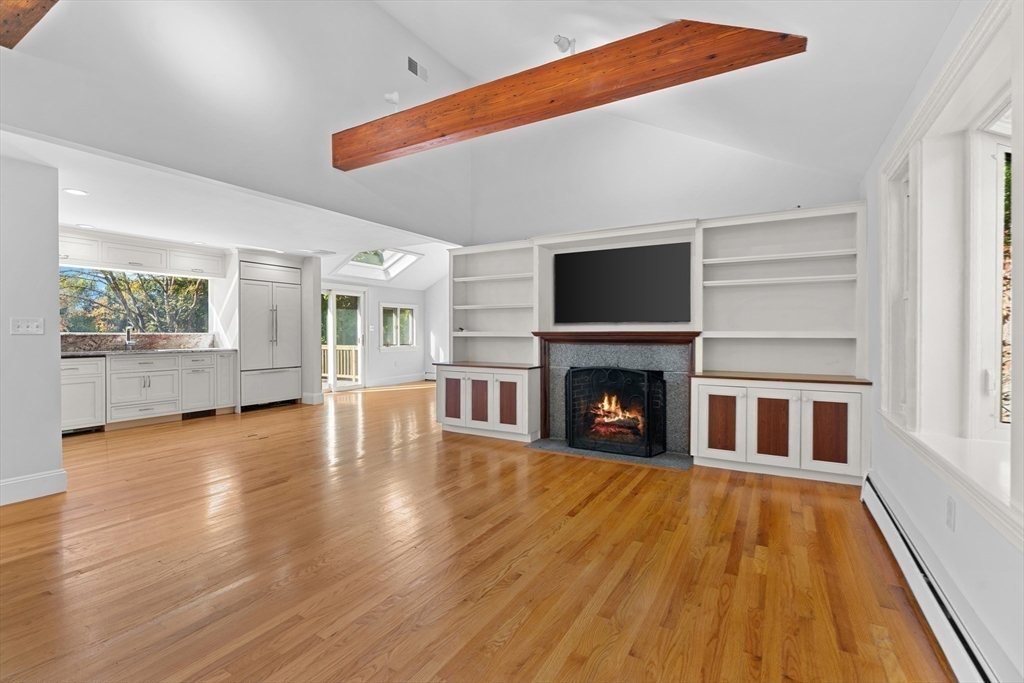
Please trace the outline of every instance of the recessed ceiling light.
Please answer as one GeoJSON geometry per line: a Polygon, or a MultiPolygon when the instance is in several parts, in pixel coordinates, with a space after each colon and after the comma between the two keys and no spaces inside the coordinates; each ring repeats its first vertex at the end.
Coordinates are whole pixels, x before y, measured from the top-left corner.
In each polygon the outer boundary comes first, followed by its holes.
{"type": "Polygon", "coordinates": [[[205,243],[200,241],[193,241],[192,244],[201,246],[205,245],[205,243]]]}
{"type": "Polygon", "coordinates": [[[84,196],[89,195],[89,192],[80,189],[70,188],[64,188],[63,191],[68,194],[79,196],[84,196]]]}
{"type": "Polygon", "coordinates": [[[86,224],[76,224],[76,227],[89,230],[95,229],[95,226],[90,225],[86,224]]]}

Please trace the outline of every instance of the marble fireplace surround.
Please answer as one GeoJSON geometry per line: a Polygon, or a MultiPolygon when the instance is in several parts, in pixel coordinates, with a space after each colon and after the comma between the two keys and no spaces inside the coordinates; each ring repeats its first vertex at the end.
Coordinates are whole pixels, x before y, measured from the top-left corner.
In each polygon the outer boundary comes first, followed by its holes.
{"type": "Polygon", "coordinates": [[[685,331],[609,332],[589,331],[571,332],[533,332],[540,340],[541,388],[541,438],[565,438],[565,410],[564,379],[569,367],[615,366],[632,369],[663,371],[666,382],[668,411],[667,422],[667,447],[670,452],[689,453],[689,382],[693,369],[693,341],[701,333],[685,331]]]}

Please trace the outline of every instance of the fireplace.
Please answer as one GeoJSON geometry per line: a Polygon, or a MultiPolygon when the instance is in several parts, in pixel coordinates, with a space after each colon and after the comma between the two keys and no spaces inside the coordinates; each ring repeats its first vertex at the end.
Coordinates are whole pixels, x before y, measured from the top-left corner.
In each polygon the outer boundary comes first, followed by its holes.
{"type": "Polygon", "coordinates": [[[568,370],[565,379],[566,430],[567,444],[571,447],[643,457],[651,457],[666,451],[666,384],[662,372],[611,367],[573,367],[568,370]]]}

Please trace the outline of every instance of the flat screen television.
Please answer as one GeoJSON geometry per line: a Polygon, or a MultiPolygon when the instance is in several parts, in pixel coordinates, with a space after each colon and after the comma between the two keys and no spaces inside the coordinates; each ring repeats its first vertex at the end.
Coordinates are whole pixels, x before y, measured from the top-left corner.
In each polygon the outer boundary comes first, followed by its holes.
{"type": "Polygon", "coordinates": [[[670,244],[554,254],[554,323],[671,323],[690,322],[690,242],[670,244]]]}

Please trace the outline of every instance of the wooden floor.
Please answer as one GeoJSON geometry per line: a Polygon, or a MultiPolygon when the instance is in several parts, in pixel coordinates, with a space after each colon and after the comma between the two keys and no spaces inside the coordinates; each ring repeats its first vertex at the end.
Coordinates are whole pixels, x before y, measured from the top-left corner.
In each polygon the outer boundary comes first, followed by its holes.
{"type": "Polygon", "coordinates": [[[368,681],[633,681],[939,681],[952,677],[854,487],[698,468],[681,472],[532,451],[512,442],[441,433],[434,421],[433,384],[329,395],[325,406],[297,406],[63,439],[69,493],[0,508],[0,678],[6,681],[368,681]]]}

